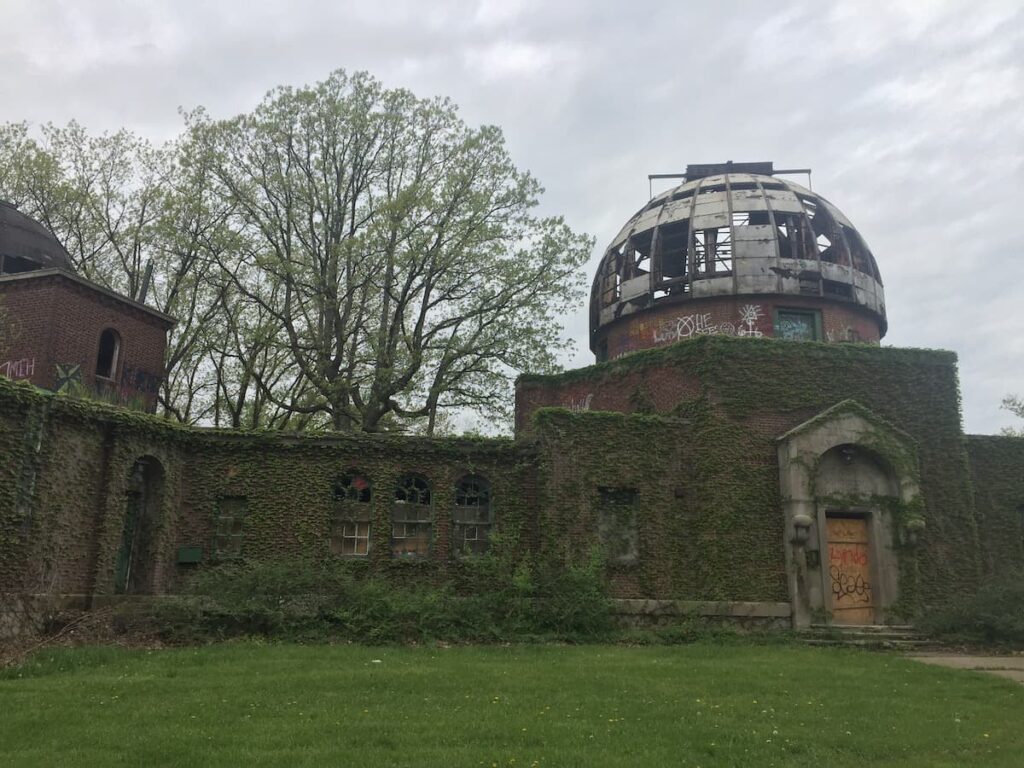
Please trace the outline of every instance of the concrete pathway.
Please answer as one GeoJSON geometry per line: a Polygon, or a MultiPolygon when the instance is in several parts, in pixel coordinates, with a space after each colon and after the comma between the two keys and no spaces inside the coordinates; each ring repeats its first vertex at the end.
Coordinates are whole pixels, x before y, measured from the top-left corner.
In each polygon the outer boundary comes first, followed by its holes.
{"type": "Polygon", "coordinates": [[[1024,656],[995,656],[969,655],[950,653],[915,653],[908,654],[908,658],[925,663],[958,669],[966,669],[986,672],[1024,684],[1024,656]]]}

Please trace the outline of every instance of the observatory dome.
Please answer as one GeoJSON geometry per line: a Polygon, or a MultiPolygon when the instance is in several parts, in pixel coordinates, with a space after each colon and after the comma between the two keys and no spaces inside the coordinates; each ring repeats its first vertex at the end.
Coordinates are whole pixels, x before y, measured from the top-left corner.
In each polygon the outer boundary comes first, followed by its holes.
{"type": "Polygon", "coordinates": [[[48,268],[57,268],[69,272],[74,272],[68,253],[53,235],[41,224],[18,210],[13,204],[0,200],[0,274],[18,273],[48,268]]]}
{"type": "Polygon", "coordinates": [[[878,342],[887,330],[883,287],[876,261],[861,235],[838,208],[808,188],[771,174],[771,163],[688,166],[685,183],[654,197],[627,222],[605,251],[592,286],[590,319],[591,346],[600,361],[640,349],[703,334],[770,336],[808,340],[878,342]],[[743,172],[744,165],[768,172],[743,172]]]}

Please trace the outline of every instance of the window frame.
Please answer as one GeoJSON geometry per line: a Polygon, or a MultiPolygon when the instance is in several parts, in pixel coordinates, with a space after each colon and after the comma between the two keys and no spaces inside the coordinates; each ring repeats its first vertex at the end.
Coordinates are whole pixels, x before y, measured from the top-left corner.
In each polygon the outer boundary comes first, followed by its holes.
{"type": "Polygon", "coordinates": [[[248,497],[240,495],[232,495],[218,497],[213,522],[213,557],[219,561],[230,561],[244,559],[245,521],[248,516],[248,497]],[[229,513],[225,511],[226,502],[238,502],[240,507],[240,512],[229,513]],[[226,532],[222,528],[225,521],[229,521],[229,528],[226,532]],[[229,543],[231,547],[225,546],[225,541],[229,543]]]}
{"type": "Polygon", "coordinates": [[[491,535],[494,529],[494,515],[492,485],[486,477],[472,473],[461,476],[455,485],[451,513],[451,551],[453,556],[458,559],[481,557],[489,552],[491,535]],[[460,504],[459,499],[469,497],[464,490],[470,484],[477,484],[475,494],[478,499],[483,498],[485,503],[467,504],[460,504]],[[458,519],[460,510],[477,510],[477,520],[458,519]],[[465,546],[469,541],[482,543],[479,549],[470,548],[465,546]],[[470,528],[477,535],[473,538],[467,537],[470,528]],[[481,518],[480,510],[484,510],[485,520],[481,518]]]}
{"type": "Polygon", "coordinates": [[[372,548],[373,514],[373,484],[366,474],[356,469],[351,469],[336,477],[332,486],[332,496],[329,526],[328,545],[332,555],[345,558],[363,559],[369,556],[372,548]],[[346,551],[346,542],[351,542],[351,551],[346,551]],[[365,487],[359,487],[359,481],[365,483],[365,487]]]}
{"type": "Polygon", "coordinates": [[[392,558],[407,560],[424,560],[432,555],[434,547],[434,521],[433,510],[434,494],[429,480],[422,475],[415,473],[406,473],[399,477],[394,486],[393,495],[390,506],[390,549],[392,558]],[[397,547],[398,542],[418,539],[425,534],[425,544],[424,551],[403,549],[399,551],[397,547]],[[399,498],[399,494],[418,483],[423,486],[415,491],[420,500],[414,501],[399,498]],[[401,525],[402,535],[396,535],[401,525]]]}
{"type": "Polygon", "coordinates": [[[773,337],[784,340],[805,342],[809,341],[816,342],[822,341],[824,337],[823,333],[822,314],[821,309],[813,309],[782,307],[775,307],[773,310],[773,337]],[[780,315],[800,315],[811,318],[813,322],[813,330],[814,336],[810,339],[787,339],[780,335],[780,315]]]}
{"type": "Polygon", "coordinates": [[[114,327],[106,327],[100,333],[95,361],[94,374],[96,378],[109,382],[116,382],[118,379],[118,370],[122,354],[123,341],[120,333],[114,327]],[[113,347],[109,369],[109,375],[105,373],[100,373],[100,359],[103,352],[104,339],[109,332],[113,339],[113,347]]]}

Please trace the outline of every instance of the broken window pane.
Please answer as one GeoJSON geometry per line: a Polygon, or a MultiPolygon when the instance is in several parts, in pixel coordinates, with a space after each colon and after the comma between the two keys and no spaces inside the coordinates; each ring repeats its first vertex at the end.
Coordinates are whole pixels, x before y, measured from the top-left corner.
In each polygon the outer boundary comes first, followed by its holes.
{"type": "Polygon", "coordinates": [[[618,269],[622,254],[616,251],[611,251],[606,256],[602,265],[601,280],[601,305],[605,307],[614,305],[619,300],[621,293],[621,278],[618,269]]]}
{"type": "Polygon", "coordinates": [[[334,491],[334,500],[339,501],[344,500],[368,503],[371,499],[371,487],[370,483],[364,476],[357,474],[348,474],[341,477],[335,482],[334,491]]]}
{"type": "Polygon", "coordinates": [[[329,537],[331,553],[343,555],[363,556],[368,555],[372,516],[372,488],[368,479],[360,473],[350,473],[337,478],[333,488],[333,505],[329,537]]]}
{"type": "Polygon", "coordinates": [[[656,275],[659,282],[677,280],[685,280],[687,273],[687,255],[689,235],[689,224],[687,220],[683,220],[665,224],[659,227],[656,243],[655,262],[656,275]]]}
{"type": "Polygon", "coordinates": [[[626,281],[649,273],[650,269],[650,259],[653,230],[636,234],[630,238],[625,257],[625,267],[623,277],[626,281]]]}
{"type": "Polygon", "coordinates": [[[698,276],[726,275],[731,274],[732,266],[732,243],[730,227],[722,227],[702,230],[695,232],[694,246],[697,272],[698,276]]]}
{"type": "Polygon", "coordinates": [[[490,485],[484,478],[473,476],[462,478],[456,487],[452,537],[453,551],[458,555],[484,554],[488,549],[492,520],[490,485]]]}
{"type": "Polygon", "coordinates": [[[848,254],[842,244],[836,223],[824,205],[820,205],[812,199],[800,196],[800,199],[808,215],[814,239],[814,250],[808,258],[818,258],[822,261],[848,266],[850,263],[848,254]]]}
{"type": "Polygon", "coordinates": [[[432,534],[431,495],[430,487],[425,479],[416,475],[406,475],[396,484],[394,501],[391,509],[392,525],[392,555],[403,557],[426,557],[429,553],[432,534]]]}

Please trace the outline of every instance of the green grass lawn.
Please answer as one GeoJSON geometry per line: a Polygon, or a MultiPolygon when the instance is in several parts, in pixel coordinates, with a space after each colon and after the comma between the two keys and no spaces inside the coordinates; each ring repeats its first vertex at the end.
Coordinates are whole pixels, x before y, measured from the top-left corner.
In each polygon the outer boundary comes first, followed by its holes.
{"type": "Polygon", "coordinates": [[[0,766],[333,766],[773,766],[931,766],[1024,765],[1024,687],[996,678],[928,666],[882,654],[783,646],[697,645],[671,647],[551,646],[420,648],[231,644],[200,649],[139,651],[99,648],[43,652],[22,668],[5,670],[0,681],[0,766]]]}

